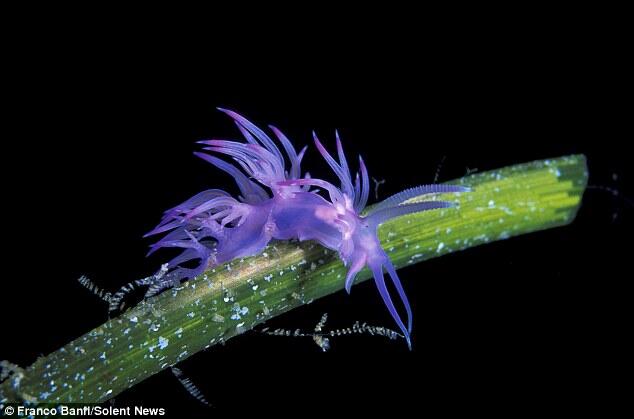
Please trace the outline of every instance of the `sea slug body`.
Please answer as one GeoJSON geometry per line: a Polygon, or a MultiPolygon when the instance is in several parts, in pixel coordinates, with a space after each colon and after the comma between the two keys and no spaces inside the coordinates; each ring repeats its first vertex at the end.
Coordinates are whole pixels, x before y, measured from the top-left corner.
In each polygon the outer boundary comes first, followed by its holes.
{"type": "Polygon", "coordinates": [[[386,306],[411,347],[412,314],[409,302],[393,265],[377,237],[377,226],[395,217],[421,211],[452,207],[452,202],[430,201],[402,204],[405,200],[425,194],[463,192],[469,191],[467,187],[450,185],[422,185],[396,194],[371,208],[367,214],[361,215],[367,203],[370,188],[368,172],[361,156],[359,160],[360,171],[353,181],[338,133],[336,137],[337,161],[332,157],[313,132],[315,146],[340,180],[340,188],[324,180],[311,178],[308,173],[302,174],[300,165],[307,147],[298,153],[289,140],[279,129],[269,126],[282,147],[291,165],[286,165],[284,156],[275,142],[262,130],[234,111],[219,109],[232,118],[247,142],[212,139],[200,142],[204,151],[232,157],[237,166],[208,153],[196,152],[198,156],[234,177],[241,194],[237,199],[218,189],[209,189],[198,194],[166,212],[160,224],[145,236],[168,232],[161,240],[151,246],[150,254],[160,248],[171,247],[184,248],[183,252],[169,262],[171,276],[180,280],[195,277],[210,267],[238,258],[259,254],[272,239],[314,240],[327,248],[337,251],[348,270],[345,280],[345,288],[349,293],[357,273],[367,266],[373,274],[377,288],[386,306]],[[384,270],[387,272],[406,311],[406,323],[401,319],[385,282],[384,270]],[[199,261],[195,267],[184,267],[183,264],[199,261]],[[325,191],[327,199],[318,194],[319,190],[325,191]]]}

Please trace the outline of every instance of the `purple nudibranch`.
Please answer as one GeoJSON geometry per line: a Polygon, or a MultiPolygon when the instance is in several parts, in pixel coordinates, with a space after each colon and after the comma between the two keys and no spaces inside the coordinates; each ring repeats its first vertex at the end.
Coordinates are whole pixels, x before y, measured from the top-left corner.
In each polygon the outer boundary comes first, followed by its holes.
{"type": "Polygon", "coordinates": [[[345,288],[349,294],[357,273],[367,266],[372,273],[380,295],[411,348],[412,312],[407,297],[394,267],[378,239],[377,230],[379,225],[395,217],[422,211],[452,207],[452,202],[432,201],[401,204],[408,199],[426,194],[468,192],[470,188],[454,185],[423,185],[400,192],[375,205],[367,214],[361,215],[369,196],[369,176],[363,160],[359,155],[360,172],[353,181],[338,133],[336,133],[337,162],[327,151],[313,132],[315,146],[342,183],[339,188],[326,181],[312,178],[306,172],[302,178],[300,164],[307,147],[297,152],[287,137],[277,127],[269,126],[285,152],[291,166],[286,165],[284,156],[276,144],[265,132],[237,113],[219,108],[233,119],[247,142],[212,139],[198,142],[204,145],[203,150],[231,157],[237,166],[210,154],[198,152],[193,153],[234,177],[241,194],[236,200],[223,190],[211,189],[201,192],[175,207],[166,211],[159,225],[145,236],[171,231],[151,247],[150,253],[165,247],[184,248],[183,252],[169,262],[170,275],[178,281],[201,275],[207,269],[239,257],[253,256],[261,252],[272,239],[314,240],[326,248],[337,251],[344,264],[349,267],[345,281],[345,288]],[[385,283],[384,268],[393,283],[406,311],[407,325],[401,319],[385,283]],[[328,200],[318,194],[319,190],[326,191],[328,200]],[[198,264],[194,268],[182,265],[193,262],[198,264]]]}

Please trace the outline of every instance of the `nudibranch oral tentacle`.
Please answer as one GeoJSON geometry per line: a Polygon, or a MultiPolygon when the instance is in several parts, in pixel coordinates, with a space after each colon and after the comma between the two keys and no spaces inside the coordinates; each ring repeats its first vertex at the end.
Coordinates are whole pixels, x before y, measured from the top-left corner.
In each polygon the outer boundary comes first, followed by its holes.
{"type": "Polygon", "coordinates": [[[411,349],[412,310],[395,268],[378,239],[378,226],[391,219],[408,214],[455,206],[451,202],[432,200],[410,203],[405,201],[427,194],[469,192],[468,187],[449,185],[425,185],[409,189],[394,195],[372,207],[367,214],[361,215],[367,203],[370,188],[369,175],[363,159],[359,156],[359,170],[353,180],[338,132],[335,132],[337,160],[331,155],[313,132],[314,145],[337,177],[341,187],[321,179],[311,178],[307,171],[302,177],[301,163],[307,147],[298,153],[288,138],[277,127],[269,126],[285,153],[286,157],[272,138],[254,124],[235,112],[218,108],[233,119],[246,142],[214,139],[199,141],[205,152],[193,153],[232,176],[236,182],[241,194],[237,200],[224,191],[216,189],[204,191],[165,212],[159,225],[145,236],[168,233],[151,247],[150,254],[161,248],[176,247],[184,250],[169,263],[171,276],[175,282],[202,274],[208,268],[237,258],[255,255],[261,252],[272,239],[287,240],[314,240],[323,246],[337,252],[348,269],[344,287],[349,293],[356,276],[364,267],[368,267],[374,277],[376,286],[389,312],[406,338],[411,349]],[[390,279],[407,316],[406,323],[402,320],[386,284],[385,272],[390,279]],[[207,153],[215,153],[231,158],[234,164],[207,153]],[[327,198],[319,194],[319,189],[327,192],[327,198]]]}

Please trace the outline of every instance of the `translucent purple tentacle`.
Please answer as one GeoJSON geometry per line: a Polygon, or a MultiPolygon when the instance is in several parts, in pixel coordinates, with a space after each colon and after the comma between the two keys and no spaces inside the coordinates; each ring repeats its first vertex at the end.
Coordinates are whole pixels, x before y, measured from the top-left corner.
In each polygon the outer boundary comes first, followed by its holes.
{"type": "Polygon", "coordinates": [[[366,219],[369,225],[377,226],[393,218],[413,213],[430,210],[437,209],[454,207],[456,205],[450,202],[438,201],[428,201],[417,203],[400,205],[395,207],[390,207],[374,212],[369,216],[366,219]]]}
{"type": "Polygon", "coordinates": [[[278,148],[268,135],[255,125],[249,121],[245,118],[235,112],[221,108],[217,109],[223,112],[228,115],[241,125],[252,134],[258,140],[265,146],[267,150],[277,157],[280,162],[283,162],[284,160],[282,155],[278,148]]]}
{"type": "Polygon", "coordinates": [[[142,237],[147,237],[165,232],[173,229],[182,225],[182,221],[185,217],[174,217],[170,222],[162,223],[149,232],[142,237]]]}
{"type": "Polygon", "coordinates": [[[349,295],[353,284],[357,274],[361,271],[366,264],[366,257],[357,258],[353,260],[349,269],[346,276],[345,285],[345,289],[349,295]]]}
{"type": "Polygon", "coordinates": [[[238,201],[233,198],[229,197],[219,197],[208,201],[202,204],[186,213],[185,220],[188,220],[193,217],[204,212],[212,210],[219,210],[222,208],[230,208],[241,205],[238,201]]]}
{"type": "Polygon", "coordinates": [[[222,140],[207,140],[198,142],[212,146],[202,148],[205,150],[212,151],[228,155],[232,157],[237,161],[247,174],[266,186],[271,187],[275,182],[285,180],[286,176],[283,164],[284,162],[279,160],[271,153],[265,149],[257,145],[240,143],[222,140]]]}
{"type": "Polygon", "coordinates": [[[160,240],[150,246],[150,249],[146,255],[146,257],[149,256],[161,248],[166,247],[175,247],[168,244],[185,238],[184,229],[178,229],[171,232],[160,240]]]}
{"type": "Polygon", "coordinates": [[[335,129],[336,146],[337,148],[338,158],[343,174],[349,183],[350,188],[352,189],[351,175],[347,161],[339,135],[338,131],[335,129]]]}
{"type": "Polygon", "coordinates": [[[180,204],[166,211],[165,212],[160,223],[152,230],[142,237],[146,237],[164,232],[172,229],[180,225],[183,219],[183,214],[184,214],[197,206],[209,200],[219,197],[229,197],[230,195],[224,191],[216,189],[211,189],[199,193],[180,204]]]}
{"type": "Polygon", "coordinates": [[[389,293],[384,278],[382,266],[380,263],[370,263],[369,267],[373,274],[377,288],[389,312],[405,336],[408,346],[411,350],[410,332],[401,319],[389,293]]]}
{"type": "Polygon", "coordinates": [[[315,132],[313,130],[313,137],[315,144],[319,151],[333,171],[334,171],[341,183],[341,188],[344,194],[348,195],[352,199],[354,196],[354,189],[351,181],[349,172],[344,171],[344,170],[334,159],[328,152],[319,140],[315,132]]]}
{"type": "Polygon", "coordinates": [[[276,184],[279,186],[316,186],[321,188],[325,190],[329,193],[330,199],[332,203],[340,203],[344,202],[344,198],[338,188],[328,182],[319,179],[305,178],[303,179],[297,179],[279,182],[276,184]]]}
{"type": "Polygon", "coordinates": [[[363,160],[361,156],[359,156],[359,160],[361,173],[361,178],[362,182],[360,188],[360,194],[355,198],[358,198],[354,207],[356,212],[359,213],[365,208],[368,199],[370,186],[369,183],[369,177],[367,169],[363,160]]]}
{"type": "Polygon", "coordinates": [[[200,254],[194,249],[186,249],[179,255],[170,260],[168,264],[170,266],[177,266],[184,263],[200,258],[200,254]]]}
{"type": "Polygon", "coordinates": [[[357,172],[356,174],[354,188],[355,192],[355,196],[354,207],[357,212],[360,212],[357,210],[358,206],[359,198],[361,194],[361,185],[359,173],[357,172]]]}
{"type": "Polygon", "coordinates": [[[273,168],[277,174],[284,174],[284,169],[283,160],[280,160],[269,151],[256,144],[246,144],[232,141],[216,139],[199,141],[198,143],[210,145],[214,147],[203,148],[219,152],[230,155],[245,161],[254,167],[265,163],[273,168]]]}
{"type": "Polygon", "coordinates": [[[384,265],[403,303],[405,307],[408,318],[408,324],[407,329],[410,334],[412,330],[412,324],[413,316],[411,308],[409,301],[394,267],[390,259],[386,254],[384,265]]]}
{"type": "Polygon", "coordinates": [[[269,127],[274,133],[278,139],[282,144],[284,149],[288,155],[291,166],[289,173],[288,179],[296,179],[301,177],[301,162],[304,152],[305,154],[306,146],[298,155],[295,149],[289,139],[279,129],[272,125],[269,125],[269,127]]]}
{"type": "Polygon", "coordinates": [[[430,184],[428,185],[422,185],[404,190],[385,199],[371,208],[369,214],[371,214],[382,209],[395,206],[400,204],[407,200],[426,194],[445,193],[459,193],[471,191],[472,188],[456,185],[430,184]]]}
{"type": "Polygon", "coordinates": [[[249,179],[236,167],[216,157],[206,154],[198,152],[194,152],[194,155],[212,164],[232,176],[236,182],[240,190],[240,192],[245,202],[254,203],[263,201],[269,198],[268,193],[261,187],[249,179]]]}
{"type": "Polygon", "coordinates": [[[167,220],[171,217],[182,213],[210,199],[221,196],[230,196],[227,192],[217,189],[211,189],[204,191],[197,194],[180,204],[164,212],[163,220],[167,220]]]}
{"type": "Polygon", "coordinates": [[[239,122],[234,120],[234,123],[241,133],[246,140],[248,142],[252,144],[258,145],[260,144],[243,125],[239,122]]]}
{"type": "Polygon", "coordinates": [[[308,148],[308,146],[304,146],[301,150],[298,155],[298,160],[300,164],[308,148]]]}

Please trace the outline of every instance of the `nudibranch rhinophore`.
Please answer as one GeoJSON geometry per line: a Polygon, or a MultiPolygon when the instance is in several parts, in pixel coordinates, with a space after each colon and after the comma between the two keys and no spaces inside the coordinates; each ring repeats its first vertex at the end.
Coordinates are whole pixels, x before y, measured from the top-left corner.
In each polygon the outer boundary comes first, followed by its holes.
{"type": "Polygon", "coordinates": [[[265,132],[237,113],[218,108],[233,119],[246,142],[213,139],[198,142],[204,145],[203,150],[231,157],[238,165],[233,164],[207,153],[194,152],[198,156],[231,175],[235,179],[241,195],[236,199],[223,190],[211,189],[201,192],[165,213],[160,224],[145,236],[171,231],[151,247],[150,253],[165,247],[184,248],[183,252],[168,263],[171,268],[170,276],[179,280],[195,277],[209,268],[236,258],[257,255],[272,239],[287,240],[313,240],[327,248],[337,251],[344,264],[349,267],[345,280],[345,288],[349,293],[357,272],[368,266],[373,275],[378,290],[386,306],[411,347],[412,313],[408,300],[392,262],[382,247],[377,235],[378,226],[395,217],[417,212],[452,207],[452,202],[432,201],[403,204],[408,199],[426,194],[466,192],[470,189],[463,186],[434,184],[415,187],[396,194],[377,204],[362,216],[369,194],[369,177],[363,159],[359,157],[360,172],[353,181],[338,133],[336,135],[337,161],[327,151],[313,132],[316,147],[340,181],[340,188],[324,180],[312,178],[307,172],[302,176],[300,165],[307,146],[298,153],[286,136],[274,126],[269,127],[285,151],[290,167],[285,162],[285,158],[275,142],[265,132]],[[407,325],[400,316],[385,283],[384,268],[390,278],[407,312],[407,325]],[[194,268],[182,265],[193,262],[198,264],[194,268]],[[318,191],[324,191],[326,198],[320,195],[318,191]]]}

